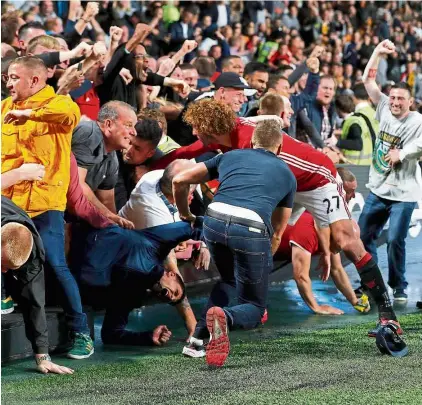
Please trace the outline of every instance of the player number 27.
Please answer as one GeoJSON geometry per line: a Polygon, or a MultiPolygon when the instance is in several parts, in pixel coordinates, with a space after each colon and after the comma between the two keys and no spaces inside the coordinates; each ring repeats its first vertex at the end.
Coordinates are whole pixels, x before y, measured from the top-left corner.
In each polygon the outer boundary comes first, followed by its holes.
{"type": "Polygon", "coordinates": [[[322,202],[327,204],[327,213],[328,215],[331,211],[332,213],[335,207],[338,210],[340,207],[340,197],[338,196],[333,196],[332,195],[331,200],[336,200],[336,204],[334,205],[333,203],[333,208],[331,208],[331,201],[327,198],[323,200],[324,201],[322,202]]]}

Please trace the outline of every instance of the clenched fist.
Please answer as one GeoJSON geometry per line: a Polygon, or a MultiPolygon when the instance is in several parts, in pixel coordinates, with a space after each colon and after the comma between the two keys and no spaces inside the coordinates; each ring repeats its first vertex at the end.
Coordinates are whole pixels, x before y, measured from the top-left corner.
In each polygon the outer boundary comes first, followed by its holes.
{"type": "Polygon", "coordinates": [[[110,33],[111,42],[120,42],[121,39],[123,34],[123,29],[122,29],[119,27],[115,26],[111,26],[110,28],[109,35],[110,33]]]}
{"type": "Polygon", "coordinates": [[[396,48],[394,44],[394,43],[389,40],[385,40],[380,43],[377,46],[375,50],[378,54],[390,54],[394,52],[395,52],[396,48]]]}

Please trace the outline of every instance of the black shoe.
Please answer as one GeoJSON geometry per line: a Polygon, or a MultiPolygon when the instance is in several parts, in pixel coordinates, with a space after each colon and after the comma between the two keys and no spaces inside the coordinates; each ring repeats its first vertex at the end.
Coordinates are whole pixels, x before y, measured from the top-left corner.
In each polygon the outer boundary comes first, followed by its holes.
{"type": "Polygon", "coordinates": [[[406,294],[404,289],[396,289],[393,291],[394,301],[402,302],[406,302],[408,298],[407,294],[406,294]]]}
{"type": "Polygon", "coordinates": [[[358,299],[362,297],[363,294],[365,294],[364,290],[362,286],[361,286],[354,290],[354,292],[355,294],[358,299]]]}

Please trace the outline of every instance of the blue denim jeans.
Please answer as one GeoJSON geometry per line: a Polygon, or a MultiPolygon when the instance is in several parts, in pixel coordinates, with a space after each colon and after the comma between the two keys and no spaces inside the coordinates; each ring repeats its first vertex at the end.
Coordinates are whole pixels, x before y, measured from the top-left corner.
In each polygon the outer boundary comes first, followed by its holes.
{"type": "Polygon", "coordinates": [[[67,265],[65,254],[65,241],[64,218],[64,213],[59,211],[48,211],[33,218],[32,219],[41,237],[44,244],[47,268],[52,270],[63,292],[63,307],[69,328],[71,332],[84,333],[89,334],[89,329],[87,323],[87,318],[83,310],[78,286],[67,265]]]}
{"type": "Polygon", "coordinates": [[[405,248],[406,250],[406,244],[405,240],[407,235],[411,218],[416,202],[403,202],[388,200],[377,196],[371,192],[366,199],[364,207],[359,219],[359,224],[361,235],[361,239],[366,249],[373,257],[377,263],[377,251],[376,240],[380,235],[388,219],[390,219],[387,240],[387,249],[389,272],[389,286],[394,289],[405,289],[408,284],[405,277],[406,259],[405,248]]]}
{"type": "Polygon", "coordinates": [[[196,329],[195,336],[200,337],[206,337],[206,326],[205,317],[207,310],[213,306],[218,306],[223,308],[229,320],[229,329],[250,329],[258,326],[266,308],[268,287],[268,277],[273,265],[270,236],[267,230],[263,230],[259,233],[249,230],[248,226],[240,225],[229,221],[219,220],[206,215],[203,230],[205,240],[215,264],[221,276],[221,281],[215,285],[196,329]],[[227,307],[233,296],[237,296],[238,305],[227,307]]]}

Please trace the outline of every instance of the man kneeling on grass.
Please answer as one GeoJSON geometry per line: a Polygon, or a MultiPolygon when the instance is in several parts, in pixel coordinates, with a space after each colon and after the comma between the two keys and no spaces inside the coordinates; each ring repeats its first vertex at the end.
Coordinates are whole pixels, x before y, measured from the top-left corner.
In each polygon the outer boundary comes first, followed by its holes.
{"type": "Polygon", "coordinates": [[[158,226],[142,230],[128,230],[114,226],[102,229],[81,230],[81,236],[72,235],[72,267],[75,271],[81,289],[83,301],[97,307],[105,307],[106,311],[101,332],[103,344],[140,345],[161,345],[170,339],[171,333],[165,325],[159,325],[153,331],[139,332],[127,330],[128,318],[131,311],[142,306],[149,295],[155,296],[172,305],[185,302],[185,286],[181,275],[171,270],[165,270],[163,263],[173,248],[183,241],[191,239],[200,240],[202,232],[202,219],[200,216],[193,226],[188,222],[180,222],[158,226]]]}

